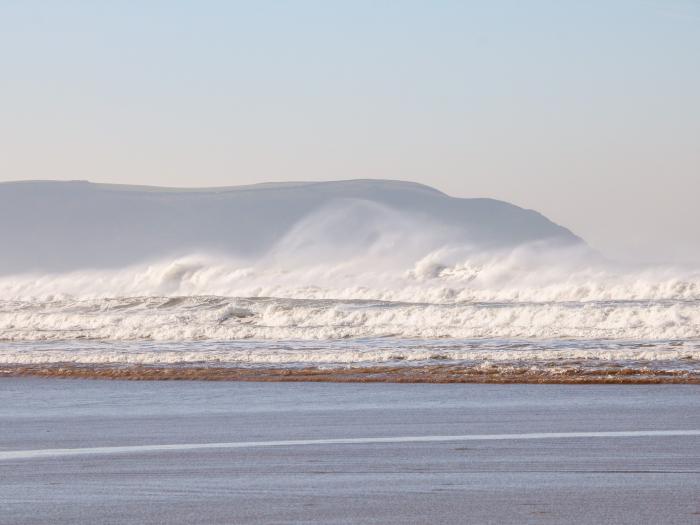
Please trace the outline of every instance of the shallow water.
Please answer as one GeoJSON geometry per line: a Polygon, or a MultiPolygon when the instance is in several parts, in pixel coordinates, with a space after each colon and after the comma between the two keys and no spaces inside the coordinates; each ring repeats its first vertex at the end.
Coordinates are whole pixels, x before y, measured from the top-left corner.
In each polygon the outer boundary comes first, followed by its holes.
{"type": "Polygon", "coordinates": [[[441,385],[188,382],[131,382],[0,378],[0,452],[25,451],[21,459],[0,459],[1,520],[10,523],[294,523],[517,523],[566,522],[591,523],[698,523],[700,483],[699,437],[674,432],[700,431],[700,386],[441,385]],[[192,448],[187,445],[242,443],[240,448],[192,448]],[[48,449],[70,449],[72,454],[27,454],[48,449]],[[305,442],[256,447],[249,443],[289,441],[305,442]],[[477,439],[486,434],[507,434],[509,440],[477,439]],[[101,455],[89,452],[97,447],[113,447],[101,455]],[[453,440],[434,441],[431,436],[458,436],[453,440]],[[547,438],[527,439],[527,433],[544,433],[547,438]],[[413,436],[427,439],[423,443],[404,439],[413,436]],[[624,433],[616,438],[599,434],[608,432],[624,433]]]}

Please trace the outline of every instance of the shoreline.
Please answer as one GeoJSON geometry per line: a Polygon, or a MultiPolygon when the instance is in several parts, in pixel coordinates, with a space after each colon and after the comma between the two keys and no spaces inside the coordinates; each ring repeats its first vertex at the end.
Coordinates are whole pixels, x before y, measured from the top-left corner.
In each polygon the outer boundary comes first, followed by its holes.
{"type": "Polygon", "coordinates": [[[684,371],[655,370],[644,368],[618,368],[614,367],[594,369],[534,370],[528,367],[487,368],[458,365],[430,365],[406,367],[377,366],[342,368],[323,368],[315,367],[293,368],[260,368],[189,366],[171,366],[39,364],[35,365],[0,365],[0,377],[30,377],[146,381],[228,381],[251,382],[307,382],[350,383],[423,383],[446,384],[454,383],[499,384],[700,384],[700,374],[684,371]]]}

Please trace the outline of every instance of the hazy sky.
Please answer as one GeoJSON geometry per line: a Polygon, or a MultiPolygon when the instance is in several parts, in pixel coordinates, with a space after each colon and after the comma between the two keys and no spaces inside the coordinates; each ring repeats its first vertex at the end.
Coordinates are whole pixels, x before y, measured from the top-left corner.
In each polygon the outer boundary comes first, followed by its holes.
{"type": "Polygon", "coordinates": [[[177,186],[233,185],[275,180],[320,180],[354,178],[391,178],[424,182],[456,196],[489,196],[533,208],[575,231],[597,248],[614,257],[700,261],[700,0],[397,1],[118,1],[0,0],[0,180],[67,179],[177,186]]]}

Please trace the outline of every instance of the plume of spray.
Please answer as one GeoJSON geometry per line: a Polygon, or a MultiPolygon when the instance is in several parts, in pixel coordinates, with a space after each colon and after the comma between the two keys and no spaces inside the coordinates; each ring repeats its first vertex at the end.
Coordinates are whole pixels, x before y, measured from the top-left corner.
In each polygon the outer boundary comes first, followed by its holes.
{"type": "Polygon", "coordinates": [[[151,296],[187,296],[274,297],[303,299],[379,300],[418,303],[596,301],[700,300],[700,274],[697,270],[672,266],[636,267],[606,261],[584,246],[564,247],[541,242],[506,248],[492,248],[471,244],[453,230],[426,217],[402,212],[370,201],[343,199],[312,213],[291,228],[266,254],[253,258],[240,254],[193,254],[114,269],[84,269],[58,274],[25,274],[0,276],[0,295],[4,300],[69,299],[151,296]]]}

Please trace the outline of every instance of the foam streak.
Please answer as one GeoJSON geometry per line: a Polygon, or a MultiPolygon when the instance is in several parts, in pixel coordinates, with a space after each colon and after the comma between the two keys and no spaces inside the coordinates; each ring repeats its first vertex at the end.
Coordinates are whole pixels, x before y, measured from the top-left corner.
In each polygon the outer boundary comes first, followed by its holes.
{"type": "Polygon", "coordinates": [[[535,433],[503,434],[483,434],[440,436],[405,436],[294,440],[262,441],[180,444],[167,444],[101,447],[1,451],[0,461],[90,455],[132,454],[158,452],[218,449],[233,449],[330,445],[354,445],[373,444],[484,441],[562,439],[630,438],[645,437],[679,437],[700,436],[700,430],[656,430],[585,432],[535,433]]]}

